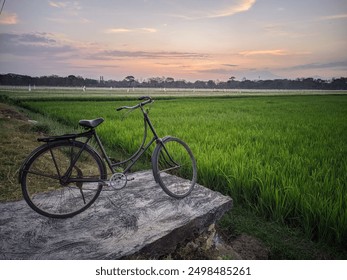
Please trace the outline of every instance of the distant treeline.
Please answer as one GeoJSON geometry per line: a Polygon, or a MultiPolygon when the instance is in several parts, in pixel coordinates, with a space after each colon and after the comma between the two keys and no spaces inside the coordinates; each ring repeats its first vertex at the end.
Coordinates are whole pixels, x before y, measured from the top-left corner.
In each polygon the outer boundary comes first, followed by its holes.
{"type": "Polygon", "coordinates": [[[128,87],[147,88],[175,88],[208,89],[301,89],[324,90],[347,90],[347,77],[336,78],[328,80],[309,78],[299,78],[294,80],[286,79],[264,80],[249,80],[245,79],[239,81],[232,77],[227,81],[216,81],[212,80],[204,81],[198,80],[194,82],[190,82],[185,80],[176,80],[170,77],[155,77],[146,79],[140,81],[133,76],[128,76],[121,80],[104,80],[102,75],[99,80],[86,78],[79,76],[70,75],[66,77],[62,77],[55,75],[48,76],[34,77],[9,73],[10,74],[0,74],[0,85],[15,86],[30,86],[75,87],[105,87],[124,88],[128,87]]]}

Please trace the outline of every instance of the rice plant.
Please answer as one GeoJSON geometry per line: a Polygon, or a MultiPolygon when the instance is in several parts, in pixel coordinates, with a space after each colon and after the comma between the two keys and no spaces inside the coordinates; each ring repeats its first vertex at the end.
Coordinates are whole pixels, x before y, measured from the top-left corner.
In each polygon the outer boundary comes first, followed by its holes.
{"type": "MultiPolygon", "coordinates": [[[[199,183],[231,196],[234,201],[252,209],[259,214],[269,219],[299,227],[312,239],[347,246],[347,185],[347,96],[297,96],[233,98],[178,98],[170,100],[157,100],[151,108],[151,118],[160,135],[175,135],[189,144],[197,159],[199,183]]],[[[138,146],[142,136],[142,118],[135,111],[122,121],[122,115],[116,112],[115,108],[122,105],[135,104],[137,100],[131,101],[118,101],[73,101],[35,102],[27,101],[23,103],[26,107],[77,128],[78,120],[102,117],[107,121],[98,128],[102,140],[110,150],[134,151],[138,146]]]]}

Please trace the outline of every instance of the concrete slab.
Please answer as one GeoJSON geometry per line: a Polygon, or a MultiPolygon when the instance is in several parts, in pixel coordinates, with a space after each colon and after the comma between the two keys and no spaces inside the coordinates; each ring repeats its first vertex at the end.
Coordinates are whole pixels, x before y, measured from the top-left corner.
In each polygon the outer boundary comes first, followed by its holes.
{"type": "Polygon", "coordinates": [[[103,191],[94,204],[84,212],[68,219],[53,219],[42,216],[33,211],[24,201],[0,203],[0,259],[63,259],[67,260],[78,259],[120,259],[137,253],[151,257],[156,257],[172,252],[178,244],[186,242],[204,231],[232,207],[232,199],[219,193],[198,185],[188,197],[178,200],[170,197],[155,183],[151,171],[135,172],[131,177],[136,178],[123,189],[118,191],[103,191]]]}

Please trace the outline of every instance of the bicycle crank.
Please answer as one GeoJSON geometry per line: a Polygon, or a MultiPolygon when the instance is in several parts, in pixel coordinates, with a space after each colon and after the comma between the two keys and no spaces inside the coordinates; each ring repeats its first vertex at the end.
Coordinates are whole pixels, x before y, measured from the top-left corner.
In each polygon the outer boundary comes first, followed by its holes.
{"type": "Polygon", "coordinates": [[[114,173],[111,177],[109,181],[109,186],[114,189],[119,190],[125,187],[127,183],[128,180],[126,175],[123,173],[114,173]]]}

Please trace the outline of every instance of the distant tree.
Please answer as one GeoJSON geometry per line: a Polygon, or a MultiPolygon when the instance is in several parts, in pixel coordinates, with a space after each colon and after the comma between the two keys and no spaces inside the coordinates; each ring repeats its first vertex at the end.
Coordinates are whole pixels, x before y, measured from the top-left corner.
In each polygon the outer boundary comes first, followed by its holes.
{"type": "Polygon", "coordinates": [[[176,81],[176,86],[179,88],[187,88],[188,86],[188,82],[187,84],[186,80],[182,79],[180,79],[176,81]]]}
{"type": "Polygon", "coordinates": [[[151,87],[160,87],[164,86],[165,80],[166,80],[165,77],[153,77],[148,79],[148,86],[151,87]]]}
{"type": "Polygon", "coordinates": [[[231,76],[228,81],[229,82],[233,82],[235,80],[235,76],[231,76]]]}
{"type": "Polygon", "coordinates": [[[207,83],[208,88],[212,88],[211,89],[216,87],[216,85],[215,81],[211,80],[210,79],[207,83]]]}
{"type": "Polygon", "coordinates": [[[165,79],[165,83],[173,83],[175,81],[174,78],[170,77],[168,77],[165,79]]]}
{"type": "Polygon", "coordinates": [[[135,77],[133,76],[128,76],[124,79],[128,84],[130,88],[131,86],[134,82],[135,81],[135,77]]]}
{"type": "Polygon", "coordinates": [[[206,82],[199,80],[198,80],[194,82],[194,87],[198,89],[205,88],[206,86],[206,82]]]}
{"type": "Polygon", "coordinates": [[[341,77],[342,78],[334,79],[331,81],[331,89],[338,90],[340,90],[347,89],[347,78],[341,77]]]}
{"type": "Polygon", "coordinates": [[[225,88],[254,89],[310,89],[333,90],[347,90],[347,77],[336,78],[328,80],[309,78],[300,78],[293,80],[286,79],[262,80],[251,81],[244,78],[240,81],[235,80],[235,76],[232,76],[225,82],[209,80],[205,81],[198,80],[193,83],[183,80],[174,80],[174,78],[168,77],[155,77],[140,81],[135,80],[135,76],[128,76],[119,81],[115,80],[104,81],[101,85],[98,80],[85,78],[80,76],[70,75],[66,77],[55,75],[35,77],[10,73],[7,74],[0,74],[0,85],[26,86],[30,85],[43,86],[64,86],[81,87],[85,86],[114,87],[125,87],[130,86],[147,87],[151,87],[155,88],[162,87],[193,88],[199,89],[202,88],[216,88],[221,89],[225,88]]]}
{"type": "Polygon", "coordinates": [[[236,88],[238,83],[238,82],[235,81],[236,77],[235,79],[235,76],[231,76],[228,80],[227,83],[229,88],[236,88]]]}
{"type": "Polygon", "coordinates": [[[93,86],[93,87],[98,85],[98,81],[94,79],[92,79],[86,78],[85,80],[85,84],[88,88],[89,85],[89,87],[93,86]]]}
{"type": "Polygon", "coordinates": [[[68,84],[66,85],[73,87],[77,87],[84,86],[84,79],[80,76],[77,77],[73,75],[69,75],[67,78],[67,82],[68,84]]]}

